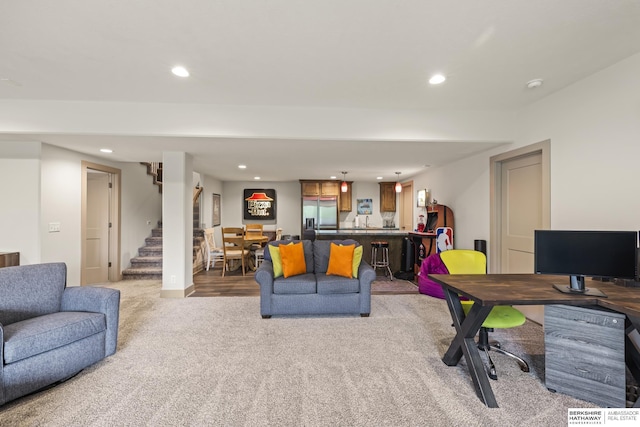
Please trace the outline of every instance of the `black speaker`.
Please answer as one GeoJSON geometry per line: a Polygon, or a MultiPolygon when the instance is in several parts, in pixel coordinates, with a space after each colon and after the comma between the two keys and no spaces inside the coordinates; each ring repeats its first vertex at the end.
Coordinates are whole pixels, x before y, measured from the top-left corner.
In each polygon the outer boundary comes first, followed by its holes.
{"type": "Polygon", "coordinates": [[[474,240],[474,250],[479,251],[487,255],[487,244],[486,240],[474,240]]]}
{"type": "Polygon", "coordinates": [[[415,261],[415,255],[414,244],[412,240],[408,237],[403,237],[402,248],[401,258],[402,256],[401,265],[401,271],[409,271],[413,272],[413,268],[415,261]]]}

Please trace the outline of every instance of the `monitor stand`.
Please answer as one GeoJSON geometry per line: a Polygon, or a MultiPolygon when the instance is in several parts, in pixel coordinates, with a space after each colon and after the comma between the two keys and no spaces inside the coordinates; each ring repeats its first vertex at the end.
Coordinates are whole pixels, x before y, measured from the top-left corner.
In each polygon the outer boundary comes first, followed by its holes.
{"type": "Polygon", "coordinates": [[[553,287],[559,291],[564,293],[578,295],[597,296],[606,298],[607,296],[605,293],[596,288],[585,288],[585,276],[572,275],[570,278],[570,286],[564,285],[553,284],[553,287]]]}

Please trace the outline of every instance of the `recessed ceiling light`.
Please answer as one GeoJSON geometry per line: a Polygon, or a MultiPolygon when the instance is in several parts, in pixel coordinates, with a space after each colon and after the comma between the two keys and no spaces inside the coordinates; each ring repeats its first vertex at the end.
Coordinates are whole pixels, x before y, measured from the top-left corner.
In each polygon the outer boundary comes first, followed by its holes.
{"type": "Polygon", "coordinates": [[[190,75],[188,70],[185,68],[181,66],[176,66],[171,70],[174,75],[181,77],[187,77],[190,75]]]}
{"type": "Polygon", "coordinates": [[[335,179],[338,177],[334,176],[330,176],[330,179],[335,179]]]}
{"type": "Polygon", "coordinates": [[[535,79],[526,83],[526,87],[529,89],[533,89],[542,86],[543,82],[543,79],[535,79]]]}
{"type": "Polygon", "coordinates": [[[102,148],[101,150],[100,148],[100,152],[105,153],[113,153],[113,150],[111,149],[106,148],[102,148]]]}
{"type": "Polygon", "coordinates": [[[242,164],[238,165],[238,168],[241,169],[246,169],[247,167],[246,165],[242,164]]]}
{"type": "Polygon", "coordinates": [[[254,180],[259,180],[262,178],[258,176],[256,176],[255,175],[254,180]]]}
{"type": "Polygon", "coordinates": [[[440,74],[435,74],[429,79],[429,83],[433,85],[435,85],[443,83],[446,79],[446,78],[444,75],[440,74]]]}
{"type": "Polygon", "coordinates": [[[383,178],[382,176],[379,176],[375,179],[380,180],[384,179],[383,178]]]}

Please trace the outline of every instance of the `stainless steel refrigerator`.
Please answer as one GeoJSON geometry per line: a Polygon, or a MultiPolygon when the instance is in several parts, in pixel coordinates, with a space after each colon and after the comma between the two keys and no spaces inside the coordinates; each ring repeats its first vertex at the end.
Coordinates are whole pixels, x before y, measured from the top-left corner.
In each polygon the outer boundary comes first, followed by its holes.
{"type": "Polygon", "coordinates": [[[308,225],[311,225],[313,229],[317,230],[328,229],[337,229],[338,223],[338,197],[333,196],[307,197],[303,197],[302,208],[302,230],[306,229],[308,225]]]}

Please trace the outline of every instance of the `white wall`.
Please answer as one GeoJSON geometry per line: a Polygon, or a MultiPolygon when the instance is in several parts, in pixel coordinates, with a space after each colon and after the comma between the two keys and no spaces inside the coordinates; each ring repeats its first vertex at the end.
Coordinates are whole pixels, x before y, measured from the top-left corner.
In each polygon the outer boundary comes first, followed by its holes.
{"type": "MultiPolygon", "coordinates": [[[[352,185],[352,211],[347,213],[346,212],[340,213],[339,219],[341,228],[352,228],[354,224],[354,220],[357,214],[357,199],[372,199],[372,213],[369,217],[369,226],[383,227],[383,219],[380,210],[380,187],[378,182],[362,182],[354,181],[352,185]]],[[[364,227],[365,223],[365,215],[359,215],[359,226],[364,227]]],[[[399,222],[396,210],[394,218],[397,227],[399,222]]]]}
{"type": "Polygon", "coordinates": [[[122,173],[121,210],[121,268],[127,268],[131,257],[137,255],[138,248],[144,245],[144,239],[151,235],[151,230],[161,218],[161,196],[156,186],[152,185],[152,179],[146,175],[146,168],[138,163],[126,163],[110,162],[94,157],[36,142],[14,142],[0,141],[0,179],[3,184],[0,188],[0,197],[4,202],[0,211],[0,251],[20,251],[22,264],[33,264],[43,262],[66,262],[68,270],[68,286],[75,286],[80,284],[81,245],[81,161],[87,161],[121,169],[122,173]],[[60,222],[61,232],[48,233],[49,222],[60,222]]]}
{"type": "Polygon", "coordinates": [[[638,178],[640,151],[640,55],[636,55],[548,97],[520,112],[517,125],[517,138],[513,144],[485,152],[440,168],[434,168],[414,178],[414,188],[430,188],[435,199],[453,209],[455,220],[454,240],[457,248],[472,248],[474,239],[489,239],[489,160],[491,156],[545,140],[551,139],[551,228],[581,229],[640,230],[640,182],[638,178]]]}
{"type": "Polygon", "coordinates": [[[20,252],[20,264],[26,264],[40,263],[40,143],[31,143],[0,141],[0,252],[20,252]]]}
{"type": "Polygon", "coordinates": [[[519,122],[517,142],[522,145],[551,138],[551,224],[553,228],[640,230],[640,183],[639,179],[640,143],[640,53],[585,79],[561,92],[541,101],[522,112],[519,122]]]}

